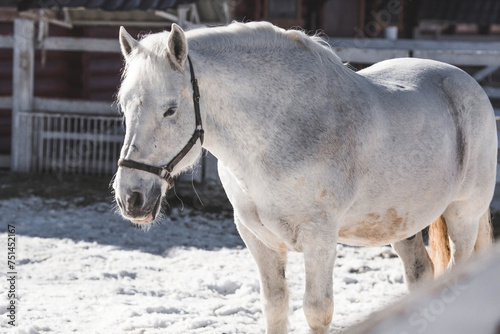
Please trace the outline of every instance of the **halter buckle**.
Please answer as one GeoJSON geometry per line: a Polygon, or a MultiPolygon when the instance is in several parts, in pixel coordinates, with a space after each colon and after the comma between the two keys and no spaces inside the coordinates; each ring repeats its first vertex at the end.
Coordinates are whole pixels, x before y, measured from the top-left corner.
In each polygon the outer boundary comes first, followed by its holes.
{"type": "Polygon", "coordinates": [[[159,176],[163,179],[166,179],[169,175],[170,174],[167,170],[166,168],[162,168],[159,176]]]}

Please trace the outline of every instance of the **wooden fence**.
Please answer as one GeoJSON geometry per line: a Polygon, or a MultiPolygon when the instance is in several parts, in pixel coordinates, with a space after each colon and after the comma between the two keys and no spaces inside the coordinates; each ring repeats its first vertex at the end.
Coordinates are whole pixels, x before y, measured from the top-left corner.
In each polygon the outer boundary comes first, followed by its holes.
{"type": "MultiPolygon", "coordinates": [[[[97,102],[34,97],[33,93],[34,79],[34,53],[37,48],[49,50],[107,52],[119,52],[118,39],[79,38],[63,37],[46,37],[41,44],[35,41],[35,23],[27,19],[14,19],[14,36],[0,36],[0,48],[13,49],[14,60],[13,69],[13,96],[0,97],[0,108],[12,109],[12,149],[10,164],[12,170],[21,172],[38,171],[43,172],[57,169],[63,172],[101,174],[114,172],[123,136],[119,118],[112,102],[97,102]]],[[[477,80],[481,80],[500,68],[500,42],[462,42],[367,39],[330,39],[329,42],[343,61],[371,64],[386,59],[400,57],[414,57],[434,59],[457,65],[482,66],[483,68],[473,75],[477,80]]],[[[484,87],[491,99],[500,99],[500,88],[484,87]]],[[[0,163],[8,161],[7,157],[0,157],[0,163]]]]}
{"type": "Polygon", "coordinates": [[[3,161],[9,160],[12,171],[27,172],[31,171],[40,172],[73,172],[89,174],[99,174],[112,173],[116,168],[115,166],[124,134],[117,111],[112,102],[99,102],[35,97],[33,93],[34,81],[34,55],[36,47],[48,50],[110,52],[119,52],[118,40],[104,40],[92,38],[47,37],[42,44],[35,42],[35,22],[27,19],[15,19],[14,24],[14,36],[0,36],[0,48],[13,48],[13,97],[0,97],[0,108],[12,109],[12,146],[10,159],[4,157],[3,161]]]}

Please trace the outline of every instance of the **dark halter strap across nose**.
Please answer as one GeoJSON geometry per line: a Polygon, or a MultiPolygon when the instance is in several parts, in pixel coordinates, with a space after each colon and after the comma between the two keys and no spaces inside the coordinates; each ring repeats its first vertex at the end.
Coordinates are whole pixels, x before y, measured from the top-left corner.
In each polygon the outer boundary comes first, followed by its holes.
{"type": "Polygon", "coordinates": [[[140,170],[154,174],[167,181],[170,188],[173,184],[173,180],[171,173],[176,165],[184,158],[200,138],[201,145],[203,144],[204,136],[204,130],[203,130],[199,104],[200,94],[192,63],[190,57],[187,57],[190,68],[191,80],[193,91],[193,99],[196,124],[196,128],[192,136],[182,150],[167,164],[161,167],[157,167],[127,159],[121,159],[117,162],[119,167],[123,167],[140,170]]]}

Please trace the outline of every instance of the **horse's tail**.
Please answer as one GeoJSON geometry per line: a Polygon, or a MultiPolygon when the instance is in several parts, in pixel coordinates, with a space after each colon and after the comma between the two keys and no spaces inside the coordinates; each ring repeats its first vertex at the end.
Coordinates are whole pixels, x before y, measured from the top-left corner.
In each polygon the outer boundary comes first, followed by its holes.
{"type": "MultiPolygon", "coordinates": [[[[444,217],[440,216],[437,220],[432,223],[429,228],[429,244],[431,251],[431,257],[434,267],[435,278],[446,271],[451,257],[450,245],[448,235],[446,221],[444,217]]],[[[489,210],[484,214],[482,215],[479,221],[478,232],[474,248],[474,251],[479,251],[484,248],[486,248],[493,243],[493,237],[490,211],[489,210]]]]}
{"type": "Polygon", "coordinates": [[[431,252],[431,257],[434,268],[434,273],[436,277],[440,275],[446,271],[449,262],[451,257],[450,245],[448,235],[446,222],[444,217],[441,216],[431,224],[429,228],[429,244],[431,252]]]}

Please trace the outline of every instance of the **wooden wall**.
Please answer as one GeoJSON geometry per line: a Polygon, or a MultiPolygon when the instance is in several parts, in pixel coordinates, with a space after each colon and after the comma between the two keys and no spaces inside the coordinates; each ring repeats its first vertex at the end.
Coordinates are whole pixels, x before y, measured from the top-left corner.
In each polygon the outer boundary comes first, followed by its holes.
{"type": "MultiPolygon", "coordinates": [[[[35,54],[35,79],[34,96],[39,97],[45,97],[71,99],[81,99],[93,101],[113,101],[120,82],[120,76],[123,65],[121,54],[115,53],[47,51],[43,55],[43,51],[37,50],[35,54]],[[42,58],[46,59],[43,63],[42,58]]],[[[77,27],[73,29],[68,29],[50,24],[49,36],[87,37],[106,38],[118,38],[119,27],[77,27]]],[[[0,49],[0,96],[12,96],[12,57],[13,49],[0,49]]],[[[10,109],[0,109],[0,155],[8,155],[11,151],[12,118],[10,109]]],[[[13,36],[13,22],[0,22],[0,35],[13,36]]],[[[133,28],[127,29],[134,38],[139,35],[163,30],[158,28],[151,29],[147,28],[133,28]]]]}
{"type": "MultiPolygon", "coordinates": [[[[12,49],[4,49],[0,48],[0,96],[8,96],[12,95],[12,49]]],[[[0,109],[0,155],[10,153],[11,137],[11,109],[0,109]]],[[[13,25],[10,23],[7,24],[0,21],[0,35],[12,35],[13,29],[13,25]]]]}

